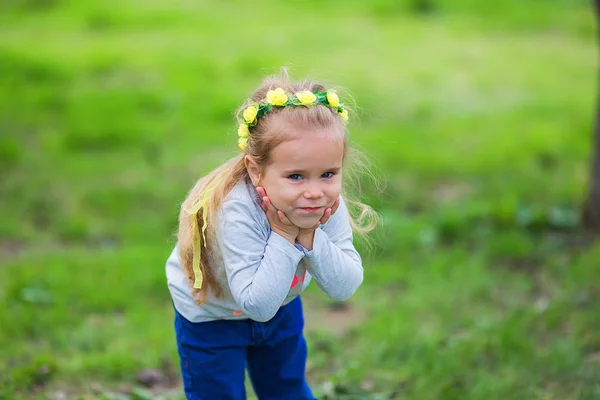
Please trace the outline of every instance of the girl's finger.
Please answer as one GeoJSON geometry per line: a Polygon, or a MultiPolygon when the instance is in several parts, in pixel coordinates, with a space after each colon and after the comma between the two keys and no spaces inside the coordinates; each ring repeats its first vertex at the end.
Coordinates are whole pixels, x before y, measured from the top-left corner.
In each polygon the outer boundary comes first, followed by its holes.
{"type": "Polygon", "coordinates": [[[277,215],[277,211],[270,201],[271,200],[267,197],[269,196],[265,196],[263,197],[262,198],[262,203],[266,209],[265,208],[265,212],[269,215],[273,217],[273,216],[277,215]]]}
{"type": "Polygon", "coordinates": [[[338,195],[338,197],[335,201],[331,208],[331,215],[335,214],[335,213],[339,207],[340,202],[340,198],[338,195]]]}
{"type": "Polygon", "coordinates": [[[292,225],[291,220],[290,222],[286,215],[282,211],[278,210],[277,209],[277,214],[281,222],[286,225],[292,225]]]}
{"type": "Polygon", "coordinates": [[[268,210],[268,211],[275,212],[276,210],[272,203],[271,202],[268,196],[264,196],[263,198],[262,196],[262,201],[265,206],[268,210]]]}
{"type": "MultiPolygon", "coordinates": [[[[284,216],[285,221],[289,221],[283,212],[280,211],[273,205],[268,196],[263,197],[263,201],[266,201],[267,208],[268,208],[267,212],[267,216],[270,220],[275,221],[278,219],[283,223],[286,223],[282,219],[280,215],[280,214],[284,216]]],[[[291,225],[291,223],[288,224],[291,225]]]]}
{"type": "Polygon", "coordinates": [[[255,188],[261,200],[260,206],[263,211],[267,212],[267,208],[263,200],[262,202],[262,199],[267,196],[266,195],[265,189],[259,186],[255,188]]]}
{"type": "Polygon", "coordinates": [[[323,216],[320,221],[320,224],[324,224],[328,221],[332,214],[332,210],[331,208],[327,208],[323,216]]]}

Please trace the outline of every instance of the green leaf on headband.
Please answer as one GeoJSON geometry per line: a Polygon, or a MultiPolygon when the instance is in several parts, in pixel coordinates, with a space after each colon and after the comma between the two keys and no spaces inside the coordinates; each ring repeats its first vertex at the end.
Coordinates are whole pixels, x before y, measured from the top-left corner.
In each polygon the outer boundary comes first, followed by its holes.
{"type": "Polygon", "coordinates": [[[256,120],[257,119],[260,118],[270,111],[272,107],[272,105],[270,104],[261,104],[258,109],[257,116],[256,120]]]}
{"type": "Polygon", "coordinates": [[[302,104],[295,95],[293,96],[291,96],[288,101],[291,105],[298,106],[302,105],[302,104]]]}

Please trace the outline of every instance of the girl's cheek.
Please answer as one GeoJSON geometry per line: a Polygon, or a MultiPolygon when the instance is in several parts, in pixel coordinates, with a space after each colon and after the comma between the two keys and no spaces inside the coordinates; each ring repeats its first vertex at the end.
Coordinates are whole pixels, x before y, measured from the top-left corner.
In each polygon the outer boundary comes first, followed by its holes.
{"type": "Polygon", "coordinates": [[[327,193],[327,195],[331,200],[335,200],[341,193],[341,186],[337,187],[335,187],[330,189],[327,193]]]}
{"type": "Polygon", "coordinates": [[[298,191],[288,187],[285,187],[280,190],[280,197],[285,201],[289,203],[293,203],[294,199],[298,196],[299,192],[298,191]]]}

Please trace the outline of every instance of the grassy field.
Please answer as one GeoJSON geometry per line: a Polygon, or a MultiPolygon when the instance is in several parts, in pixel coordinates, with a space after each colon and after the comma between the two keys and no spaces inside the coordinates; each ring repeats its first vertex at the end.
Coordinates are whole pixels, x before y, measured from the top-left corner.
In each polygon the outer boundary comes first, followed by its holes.
{"type": "Polygon", "coordinates": [[[384,217],[371,253],[362,244],[366,270],[365,283],[345,307],[329,302],[314,284],[305,296],[310,356],[308,374],[315,392],[321,399],[530,399],[549,400],[600,399],[600,248],[578,229],[578,214],[586,191],[597,78],[596,29],[590,4],[584,0],[503,0],[493,3],[469,0],[283,2],[111,0],[9,0],[0,6],[0,399],[181,399],[171,307],[163,265],[174,243],[178,205],[195,179],[237,152],[233,112],[262,78],[286,64],[295,77],[311,76],[349,89],[359,107],[350,128],[352,141],[370,156],[385,187],[381,193],[365,182],[365,197],[384,217]]]}

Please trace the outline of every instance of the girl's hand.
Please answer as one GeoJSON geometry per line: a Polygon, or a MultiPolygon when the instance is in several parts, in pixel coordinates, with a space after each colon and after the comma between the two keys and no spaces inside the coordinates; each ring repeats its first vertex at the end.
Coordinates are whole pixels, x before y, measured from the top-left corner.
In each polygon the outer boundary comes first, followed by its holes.
{"type": "Polygon", "coordinates": [[[261,203],[261,207],[265,212],[271,227],[271,230],[283,237],[292,244],[294,244],[299,233],[300,229],[290,221],[284,213],[274,207],[266,193],[265,188],[258,186],[256,189],[262,201],[261,203]]]}
{"type": "Polygon", "coordinates": [[[326,208],[326,209],[323,215],[317,224],[311,228],[305,229],[301,229],[301,231],[304,230],[313,230],[317,229],[319,225],[324,224],[329,220],[332,215],[336,212],[339,207],[340,200],[339,199],[339,195],[338,197],[334,202],[331,207],[326,208]]]}
{"type": "MultiPolygon", "coordinates": [[[[320,221],[319,220],[319,224],[325,224],[330,218],[338,209],[339,208],[340,200],[339,196],[338,196],[331,207],[326,209],[324,214],[320,221]]],[[[317,229],[318,225],[314,228],[317,229]]]]}
{"type": "Polygon", "coordinates": [[[320,220],[317,224],[310,228],[300,228],[298,235],[296,240],[304,247],[308,250],[312,250],[314,237],[314,233],[318,226],[327,222],[330,218],[337,210],[339,207],[339,195],[331,207],[326,208],[324,214],[320,220]]]}

